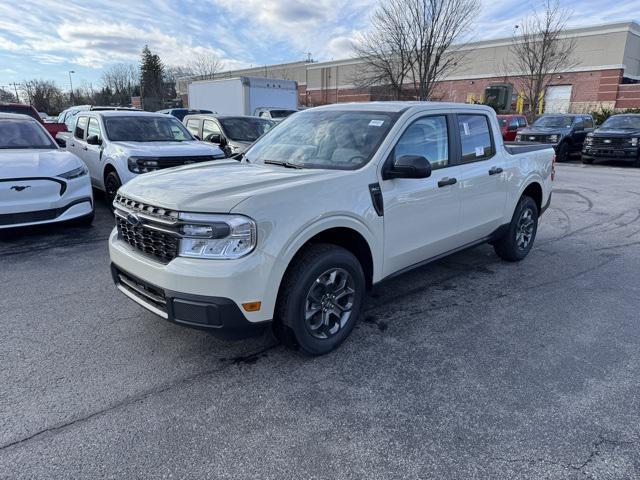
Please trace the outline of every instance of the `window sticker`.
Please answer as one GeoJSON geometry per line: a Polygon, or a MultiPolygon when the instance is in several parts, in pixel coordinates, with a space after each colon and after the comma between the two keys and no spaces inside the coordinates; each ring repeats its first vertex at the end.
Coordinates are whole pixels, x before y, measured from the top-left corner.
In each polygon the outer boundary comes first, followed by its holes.
{"type": "Polygon", "coordinates": [[[384,120],[372,120],[369,122],[369,126],[375,127],[379,127],[383,125],[384,124],[384,120]]]}
{"type": "Polygon", "coordinates": [[[475,155],[476,157],[480,157],[484,155],[484,147],[475,147],[475,155]]]}
{"type": "Polygon", "coordinates": [[[467,122],[463,122],[463,126],[464,134],[467,136],[471,135],[469,125],[467,122]]]}

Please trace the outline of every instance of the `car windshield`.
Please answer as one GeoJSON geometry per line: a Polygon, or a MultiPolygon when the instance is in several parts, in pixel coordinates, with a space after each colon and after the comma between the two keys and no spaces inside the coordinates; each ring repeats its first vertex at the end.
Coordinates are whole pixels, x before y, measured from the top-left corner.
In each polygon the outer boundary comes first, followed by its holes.
{"type": "Polygon", "coordinates": [[[296,110],[270,110],[270,114],[272,118],[284,118],[294,113],[296,113],[296,110]]]}
{"type": "Polygon", "coordinates": [[[112,141],[131,142],[155,142],[178,141],[189,141],[194,139],[186,129],[175,117],[167,116],[143,116],[104,116],[104,121],[107,138],[112,141]]]}
{"type": "Polygon", "coordinates": [[[358,169],[369,161],[399,115],[386,112],[364,111],[315,111],[311,110],[299,113],[283,121],[281,125],[269,132],[255,143],[245,156],[246,161],[253,163],[272,163],[299,168],[311,168],[345,170],[358,169]]]}
{"type": "Polygon", "coordinates": [[[4,118],[0,120],[0,149],[53,149],[57,148],[49,136],[38,123],[29,119],[10,119],[4,118]]]}
{"type": "Polygon", "coordinates": [[[544,116],[535,121],[533,125],[537,127],[550,128],[564,128],[571,127],[573,121],[573,117],[565,116],[544,116]]]}
{"type": "Polygon", "coordinates": [[[608,118],[601,126],[602,127],[608,128],[629,129],[640,130],[640,115],[638,116],[613,116],[608,118]]]}
{"type": "Polygon", "coordinates": [[[253,142],[275,125],[275,122],[259,118],[237,117],[235,118],[221,118],[219,121],[223,129],[226,136],[233,141],[249,142],[253,142]]]}

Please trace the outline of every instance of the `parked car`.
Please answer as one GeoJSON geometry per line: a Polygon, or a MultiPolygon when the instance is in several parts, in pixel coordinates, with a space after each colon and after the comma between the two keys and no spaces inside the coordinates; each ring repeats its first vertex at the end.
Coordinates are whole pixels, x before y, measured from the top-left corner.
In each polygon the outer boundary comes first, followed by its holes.
{"type": "Polygon", "coordinates": [[[259,108],[255,110],[254,115],[258,117],[272,120],[278,122],[298,111],[297,109],[268,108],[259,108]]]}
{"type": "Polygon", "coordinates": [[[587,134],[593,131],[594,127],[594,122],[591,115],[575,114],[548,114],[540,117],[530,126],[518,132],[515,139],[517,141],[545,143],[552,144],[556,151],[557,161],[567,161],[571,153],[580,152],[582,149],[583,143],[587,134]]]}
{"type": "Polygon", "coordinates": [[[366,287],[462,249],[489,241],[500,257],[511,262],[524,259],[532,248],[540,214],[549,206],[554,172],[554,150],[546,145],[504,146],[495,112],[486,106],[423,102],[374,102],[330,105],[300,112],[261,138],[246,151],[242,162],[228,161],[188,166],[138,177],[122,187],[114,203],[117,227],[109,238],[113,277],[119,291],[152,312],[177,324],[204,329],[222,336],[243,336],[265,328],[272,319],[279,337],[310,355],[324,354],[336,348],[349,334],[358,319],[366,287]]]}
{"type": "Polygon", "coordinates": [[[86,111],[78,114],[72,138],[67,142],[67,149],[82,159],[88,167],[93,186],[105,192],[109,204],[113,201],[119,187],[140,174],[171,167],[193,163],[197,163],[224,158],[224,154],[217,146],[204,144],[193,137],[183,125],[174,117],[158,113],[110,110],[112,111],[86,111]]]}
{"type": "Polygon", "coordinates": [[[187,115],[183,122],[192,135],[205,141],[218,145],[224,152],[227,157],[241,154],[254,142],[276,124],[274,121],[256,117],[246,116],[202,115],[187,115]]]}
{"type": "Polygon", "coordinates": [[[92,222],[94,214],[92,191],[87,168],[75,155],[59,148],[42,124],[30,116],[20,114],[0,113],[0,229],[10,228],[72,220],[78,224],[88,225],[92,222]]]}
{"type": "Polygon", "coordinates": [[[105,111],[109,110],[126,111],[139,111],[139,109],[128,107],[106,106],[81,105],[70,107],[59,114],[58,118],[58,122],[64,122],[66,126],[66,130],[55,135],[56,142],[61,146],[65,147],[68,140],[73,136],[72,133],[74,129],[78,113],[86,111],[105,111]]]}
{"type": "Polygon", "coordinates": [[[582,162],[589,165],[598,160],[621,160],[632,162],[636,167],[640,167],[640,114],[622,114],[609,117],[602,125],[586,136],[582,152],[582,162]]]}
{"type": "Polygon", "coordinates": [[[508,141],[514,141],[517,133],[520,129],[528,127],[528,123],[526,118],[524,115],[504,114],[501,115],[497,115],[498,121],[500,125],[503,140],[508,141]]]}
{"type": "Polygon", "coordinates": [[[171,109],[167,109],[158,111],[160,113],[171,115],[177,118],[181,121],[183,121],[185,116],[187,115],[206,114],[210,114],[215,113],[210,110],[189,109],[185,108],[175,108],[171,109]]]}
{"type": "Polygon", "coordinates": [[[12,103],[0,104],[0,113],[10,113],[26,115],[34,119],[44,126],[44,127],[51,136],[55,138],[56,134],[63,131],[67,131],[65,125],[60,123],[53,123],[45,122],[36,109],[31,105],[12,103]]]}

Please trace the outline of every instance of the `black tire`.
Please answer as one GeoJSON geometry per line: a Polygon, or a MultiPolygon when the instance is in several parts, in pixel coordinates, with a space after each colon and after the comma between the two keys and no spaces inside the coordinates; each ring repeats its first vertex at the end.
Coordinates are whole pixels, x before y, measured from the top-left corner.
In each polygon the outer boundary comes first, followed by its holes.
{"type": "Polygon", "coordinates": [[[310,356],[324,355],[334,350],[348,337],[358,320],[366,286],[363,269],[356,257],[344,248],[328,244],[316,244],[305,248],[294,260],[285,277],[280,289],[276,310],[275,334],[286,346],[297,348],[303,353],[310,356]],[[353,290],[353,294],[347,293],[340,298],[337,287],[343,277],[345,281],[345,291],[353,290]],[[308,319],[306,314],[317,308],[321,308],[308,319]],[[348,314],[344,309],[351,304],[348,314]],[[334,283],[327,283],[333,277],[334,283]],[[310,298],[318,299],[317,303],[310,298]],[[339,318],[334,311],[340,313],[339,318]]]}
{"type": "Polygon", "coordinates": [[[582,156],[581,159],[583,164],[588,165],[590,165],[594,163],[594,161],[592,158],[588,158],[584,156],[582,156]]]}
{"type": "Polygon", "coordinates": [[[115,199],[116,194],[122,183],[116,171],[111,171],[106,175],[105,180],[105,198],[107,202],[110,209],[113,209],[113,202],[115,199]]]}
{"type": "Polygon", "coordinates": [[[513,262],[522,260],[527,256],[533,245],[537,231],[539,211],[536,203],[530,196],[523,196],[520,200],[516,208],[507,232],[504,236],[494,243],[494,249],[497,255],[504,260],[513,262]],[[522,237],[523,232],[522,228],[528,231],[528,227],[524,227],[525,224],[529,225],[529,219],[531,222],[531,229],[529,234],[522,237]],[[523,238],[528,238],[525,245],[523,238]]]}
{"type": "Polygon", "coordinates": [[[556,155],[556,160],[559,162],[565,162],[569,160],[569,144],[566,142],[562,142],[558,147],[558,149],[556,155]]]}

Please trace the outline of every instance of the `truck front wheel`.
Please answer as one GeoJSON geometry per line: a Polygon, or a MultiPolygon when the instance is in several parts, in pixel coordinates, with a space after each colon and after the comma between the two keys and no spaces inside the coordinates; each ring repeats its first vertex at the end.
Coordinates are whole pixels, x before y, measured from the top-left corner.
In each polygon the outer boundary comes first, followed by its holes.
{"type": "Polygon", "coordinates": [[[326,354],[337,348],[348,336],[358,319],[365,292],[365,279],[362,267],[356,257],[346,249],[331,244],[316,244],[305,248],[297,257],[287,273],[280,291],[276,311],[276,334],[288,346],[298,347],[304,354],[314,356],[326,354]]]}
{"type": "Polygon", "coordinates": [[[506,234],[494,244],[494,250],[499,257],[505,260],[514,262],[524,259],[532,248],[537,231],[539,214],[536,202],[530,196],[523,196],[520,200],[517,206],[506,234]]]}

